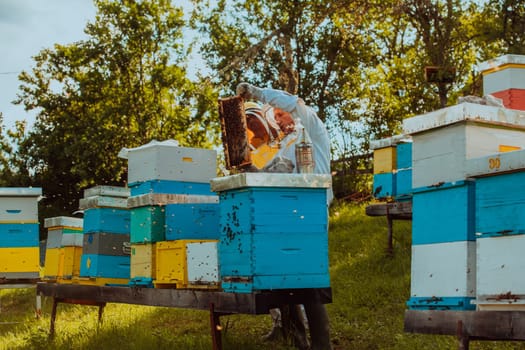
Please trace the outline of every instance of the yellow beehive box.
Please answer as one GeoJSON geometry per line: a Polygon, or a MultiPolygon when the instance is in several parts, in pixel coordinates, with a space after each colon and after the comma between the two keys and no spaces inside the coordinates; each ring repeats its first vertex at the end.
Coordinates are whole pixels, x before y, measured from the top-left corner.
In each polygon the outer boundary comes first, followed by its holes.
{"type": "Polygon", "coordinates": [[[146,243],[144,244],[131,244],[130,269],[130,275],[131,279],[141,277],[155,279],[156,269],[155,270],[156,243],[146,243]]]}
{"type": "Polygon", "coordinates": [[[80,274],[81,257],[82,253],[82,247],[74,246],[68,246],[60,248],[61,252],[60,255],[59,268],[59,272],[58,276],[62,278],[71,278],[74,276],[79,276],[80,274]]]}
{"type": "Polygon", "coordinates": [[[155,287],[160,288],[165,287],[188,288],[218,288],[219,284],[217,254],[217,240],[175,240],[173,241],[162,241],[156,243],[156,272],[155,287]],[[203,249],[195,249],[198,247],[203,249]]]}
{"type": "Polygon", "coordinates": [[[373,168],[374,174],[391,173],[395,170],[396,166],[396,147],[386,147],[384,148],[375,149],[373,153],[373,168]]]}
{"type": "Polygon", "coordinates": [[[39,247],[10,247],[8,248],[0,248],[0,273],[10,273],[39,272],[39,247]]]}
{"type": "Polygon", "coordinates": [[[45,254],[44,275],[44,279],[56,279],[60,275],[59,268],[60,267],[61,251],[62,248],[47,248],[45,254]]]}

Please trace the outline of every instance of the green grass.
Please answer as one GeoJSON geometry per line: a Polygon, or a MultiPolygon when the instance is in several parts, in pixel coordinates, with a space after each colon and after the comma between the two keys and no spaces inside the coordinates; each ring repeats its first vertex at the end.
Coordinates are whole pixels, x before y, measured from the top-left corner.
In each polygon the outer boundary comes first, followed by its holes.
{"type": "MultiPolygon", "coordinates": [[[[331,213],[329,242],[330,246],[330,268],[333,297],[333,303],[327,306],[331,324],[331,334],[334,350],[344,350],[383,349],[387,350],[458,349],[455,337],[403,333],[403,319],[410,288],[410,264],[411,242],[410,222],[398,221],[394,223],[394,253],[392,257],[386,253],[387,243],[387,232],[386,219],[381,217],[366,217],[364,205],[343,205],[332,208],[331,213]]],[[[97,323],[98,311],[97,307],[59,304],[56,322],[56,337],[52,340],[48,339],[52,299],[43,298],[43,316],[37,320],[34,313],[35,289],[0,290],[0,349],[91,349],[95,350],[112,349],[211,349],[209,312],[181,309],[115,304],[109,304],[105,307],[102,325],[97,323]]],[[[225,350],[290,350],[292,346],[278,342],[266,343],[260,339],[271,327],[270,317],[266,315],[233,315],[220,317],[223,328],[223,346],[225,350]]],[[[525,344],[517,342],[490,342],[472,341],[469,349],[525,349],[525,344]]]]}

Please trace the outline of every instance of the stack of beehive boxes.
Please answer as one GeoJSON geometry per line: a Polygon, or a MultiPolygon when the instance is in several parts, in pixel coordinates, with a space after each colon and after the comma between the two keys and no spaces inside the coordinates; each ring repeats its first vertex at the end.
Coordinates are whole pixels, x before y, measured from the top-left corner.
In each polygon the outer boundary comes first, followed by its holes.
{"type": "Polygon", "coordinates": [[[40,272],[39,259],[40,261],[39,246],[38,200],[42,194],[41,188],[0,188],[0,278],[5,279],[34,279],[39,278],[40,272]]]}
{"type": "Polygon", "coordinates": [[[218,288],[218,267],[217,248],[219,215],[218,196],[210,191],[210,179],[216,176],[216,152],[211,150],[181,147],[174,141],[168,140],[161,142],[155,141],[137,148],[128,150],[128,181],[131,193],[128,203],[131,213],[131,285],[148,287],[189,288],[218,288]]]}
{"type": "Polygon", "coordinates": [[[520,277],[525,268],[525,260],[522,255],[525,248],[525,179],[525,150],[492,155],[472,160],[467,165],[467,174],[476,179],[476,223],[475,227],[476,237],[476,305],[479,310],[525,310],[525,281],[520,277]]]}
{"type": "Polygon", "coordinates": [[[375,199],[382,200],[393,200],[400,201],[411,199],[412,179],[412,143],[409,136],[401,135],[397,135],[389,138],[371,141],[370,147],[373,151],[373,194],[375,199]]]}
{"type": "Polygon", "coordinates": [[[83,246],[80,271],[80,282],[100,285],[113,284],[128,284],[130,275],[130,251],[129,247],[130,237],[130,212],[127,207],[127,199],[130,193],[128,188],[112,186],[95,186],[84,191],[84,196],[79,203],[79,207],[84,211],[83,234],[83,246]]]}
{"type": "Polygon", "coordinates": [[[330,279],[328,267],[328,224],[327,189],[331,183],[331,175],[317,174],[290,174],[245,173],[212,179],[212,190],[219,193],[220,201],[220,227],[219,259],[221,282],[221,287],[227,292],[248,293],[259,290],[293,289],[298,288],[325,288],[330,286],[330,279]]]}
{"type": "Polygon", "coordinates": [[[67,283],[80,276],[80,259],[82,254],[83,234],[82,228],[83,224],[83,219],[79,218],[60,216],[61,217],[46,218],[44,222],[44,227],[47,228],[47,236],[43,280],[56,281],[60,283],[67,283]]]}
{"type": "Polygon", "coordinates": [[[482,221],[476,219],[476,196],[478,183],[471,179],[467,165],[471,160],[489,155],[493,155],[505,150],[525,147],[525,119],[519,112],[502,108],[469,103],[468,102],[405,120],[403,124],[404,132],[410,134],[413,140],[413,178],[412,183],[413,191],[412,262],[411,296],[408,302],[409,309],[472,309],[476,307],[472,302],[476,296],[476,225],[482,221]]]}

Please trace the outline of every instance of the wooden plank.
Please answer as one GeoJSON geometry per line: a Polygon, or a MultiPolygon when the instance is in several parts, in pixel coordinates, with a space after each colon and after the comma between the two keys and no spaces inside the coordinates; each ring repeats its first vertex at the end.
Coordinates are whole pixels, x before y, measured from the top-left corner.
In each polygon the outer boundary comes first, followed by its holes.
{"type": "Polygon", "coordinates": [[[406,220],[410,220],[412,217],[412,204],[411,200],[406,202],[400,202],[382,203],[372,204],[366,207],[366,214],[369,216],[388,216],[393,219],[406,220]]]}
{"type": "Polygon", "coordinates": [[[331,303],[332,299],[331,288],[284,290],[250,293],[231,293],[215,291],[186,289],[169,289],[122,287],[98,286],[46,283],[37,283],[37,294],[48,296],[58,299],[68,299],[87,300],[95,302],[106,302],[134,304],[140,305],[173,307],[209,310],[210,304],[214,305],[215,312],[228,313],[257,314],[266,314],[272,308],[282,304],[331,303]]]}
{"type": "Polygon", "coordinates": [[[463,333],[471,339],[486,340],[525,340],[525,311],[461,311],[407,310],[405,314],[404,331],[410,333],[434,334],[439,335],[457,335],[458,326],[458,322],[462,322],[463,333]]]}

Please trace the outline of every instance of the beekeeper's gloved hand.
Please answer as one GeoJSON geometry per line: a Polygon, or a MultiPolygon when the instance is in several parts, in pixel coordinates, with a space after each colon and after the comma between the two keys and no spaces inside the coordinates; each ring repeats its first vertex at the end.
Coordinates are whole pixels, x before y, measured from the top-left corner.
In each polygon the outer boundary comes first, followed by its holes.
{"type": "Polygon", "coordinates": [[[284,157],[278,156],[277,156],[267,165],[262,169],[262,172],[275,173],[292,173],[294,169],[294,165],[292,161],[284,157]]]}
{"type": "Polygon", "coordinates": [[[259,88],[248,83],[242,82],[243,83],[239,83],[236,89],[236,93],[240,96],[246,100],[254,99],[255,100],[261,100],[262,98],[262,89],[259,88]]]}

